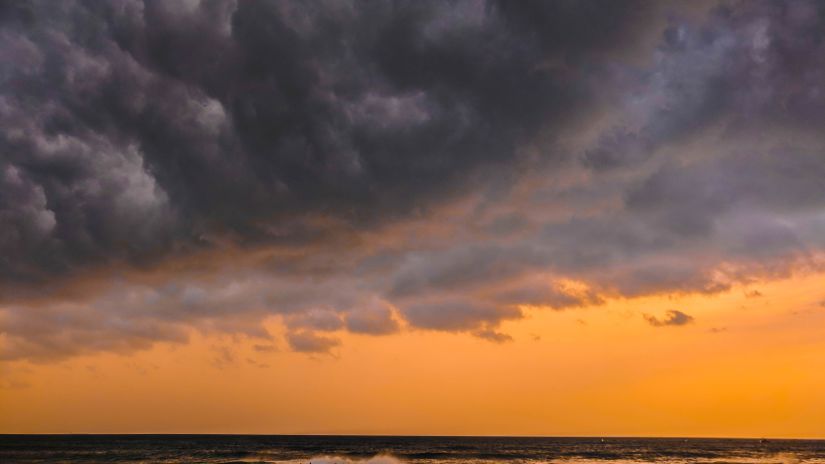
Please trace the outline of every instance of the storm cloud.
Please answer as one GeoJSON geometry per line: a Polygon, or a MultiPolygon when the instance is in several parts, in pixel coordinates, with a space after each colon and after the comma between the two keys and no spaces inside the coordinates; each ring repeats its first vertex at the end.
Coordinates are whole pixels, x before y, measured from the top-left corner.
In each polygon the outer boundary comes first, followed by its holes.
{"type": "Polygon", "coordinates": [[[338,217],[358,227],[402,216],[462,191],[483,169],[507,170],[519,162],[519,144],[534,138],[540,129],[555,130],[586,113],[593,103],[593,89],[601,64],[590,54],[602,54],[639,26],[629,19],[645,16],[641,4],[616,5],[603,12],[593,4],[555,6],[527,3],[521,6],[480,2],[389,2],[354,4],[343,2],[239,2],[212,0],[200,2],[7,2],[3,9],[2,141],[3,235],[1,272],[5,280],[42,280],[120,259],[139,264],[171,253],[207,247],[224,236],[242,242],[309,240],[312,231],[282,227],[297,215],[319,214],[338,217]],[[601,17],[600,33],[587,34],[585,25],[601,17]],[[547,35],[547,24],[568,31],[547,35]],[[542,63],[559,59],[567,61],[561,68],[542,63]]]}
{"type": "Polygon", "coordinates": [[[48,360],[95,351],[127,352],[160,342],[185,343],[189,329],[239,333],[271,342],[262,322],[274,316],[284,325],[287,345],[299,352],[328,352],[339,344],[339,331],[384,336],[407,328],[461,332],[498,342],[511,340],[498,326],[523,317],[526,307],[571,308],[600,305],[609,298],[669,293],[720,292],[740,283],[821,267],[825,239],[825,87],[825,11],[819,2],[709,2],[692,5],[658,2],[567,2],[425,1],[369,2],[127,1],[5,2],[0,10],[0,274],[0,343],[3,358],[48,360]]]}

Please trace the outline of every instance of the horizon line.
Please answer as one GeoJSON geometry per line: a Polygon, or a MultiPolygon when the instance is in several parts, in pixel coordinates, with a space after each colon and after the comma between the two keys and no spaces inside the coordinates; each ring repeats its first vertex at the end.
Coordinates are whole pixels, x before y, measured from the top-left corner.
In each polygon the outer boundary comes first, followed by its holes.
{"type": "Polygon", "coordinates": [[[483,435],[459,434],[455,435],[427,434],[369,434],[347,433],[231,433],[209,432],[205,433],[173,432],[130,432],[126,433],[86,432],[54,432],[34,433],[0,432],[0,437],[5,436],[171,436],[249,436],[272,437],[340,437],[368,438],[373,437],[414,438],[520,438],[549,439],[636,439],[689,440],[772,440],[825,441],[825,437],[817,438],[806,437],[738,436],[670,436],[630,435],[483,435]]]}

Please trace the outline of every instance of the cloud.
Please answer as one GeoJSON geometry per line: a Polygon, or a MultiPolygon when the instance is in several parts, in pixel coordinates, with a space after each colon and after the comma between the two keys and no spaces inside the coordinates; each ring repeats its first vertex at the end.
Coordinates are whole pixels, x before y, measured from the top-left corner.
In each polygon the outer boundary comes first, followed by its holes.
{"type": "Polygon", "coordinates": [[[433,302],[413,304],[402,309],[407,320],[416,327],[428,329],[449,331],[470,330],[482,326],[490,325],[495,326],[501,321],[507,319],[521,318],[521,311],[513,307],[500,307],[484,303],[459,300],[433,302]]]}
{"type": "Polygon", "coordinates": [[[601,296],[595,293],[592,289],[584,288],[579,289],[566,287],[563,283],[555,282],[539,275],[528,279],[518,279],[517,283],[505,286],[502,290],[497,290],[494,297],[498,301],[505,304],[517,305],[546,306],[555,309],[562,309],[594,305],[598,305],[604,302],[601,296]]]}
{"type": "MultiPolygon", "coordinates": [[[[0,59],[12,64],[0,80],[0,358],[48,361],[100,351],[127,353],[161,342],[185,344],[191,331],[243,334],[261,346],[272,346],[262,322],[272,317],[282,323],[291,350],[328,353],[338,342],[323,331],[383,335],[405,328],[461,332],[500,342],[500,323],[523,317],[524,306],[564,310],[597,305],[611,298],[680,293],[714,293],[803,270],[822,270],[825,238],[825,137],[825,46],[820,39],[825,17],[817,2],[739,2],[686,17],[683,4],[659,2],[389,2],[373,5],[314,5],[297,2],[123,2],[118,4],[36,1],[6,6],[0,18],[0,59]]],[[[660,324],[683,320],[670,314],[660,324]]]]}
{"type": "Polygon", "coordinates": [[[319,353],[326,354],[341,343],[338,339],[330,337],[320,336],[312,332],[303,331],[291,332],[287,335],[287,341],[292,350],[302,353],[319,353]]]}
{"type": "Polygon", "coordinates": [[[676,310],[668,310],[664,319],[659,319],[654,316],[646,314],[643,315],[646,321],[651,325],[655,327],[672,326],[681,326],[693,323],[694,319],[693,317],[683,312],[676,310]]]}
{"type": "Polygon", "coordinates": [[[480,338],[488,340],[492,342],[499,343],[511,342],[513,340],[512,336],[504,333],[498,332],[488,329],[484,329],[475,332],[472,334],[480,338]]]}
{"type": "Polygon", "coordinates": [[[278,351],[277,347],[273,345],[255,344],[254,343],[253,348],[256,352],[263,353],[270,353],[278,351]]]}
{"type": "Polygon", "coordinates": [[[398,322],[394,319],[391,309],[384,304],[376,304],[359,308],[347,313],[346,318],[346,326],[349,332],[373,335],[384,335],[397,332],[400,328],[398,322]]]}
{"type": "Polygon", "coordinates": [[[153,261],[173,252],[211,246],[222,237],[249,243],[305,240],[277,227],[294,216],[321,213],[338,217],[360,227],[404,214],[466,189],[475,174],[494,166],[499,174],[519,164],[518,142],[545,130],[560,131],[570,120],[594,107],[594,64],[571,63],[563,69],[536,65],[548,59],[571,54],[581,59],[619,44],[644,28],[615,18],[643,17],[644,4],[615,5],[605,11],[588,4],[578,8],[490,2],[396,2],[357,8],[259,2],[126,2],[120,5],[67,2],[56,8],[49,2],[37,1],[5,8],[2,24],[4,62],[14,62],[0,88],[0,141],[4,224],[0,275],[11,281],[40,281],[119,259],[138,264],[153,261]],[[570,32],[547,35],[547,23],[570,32]],[[598,34],[583,25],[601,23],[598,34]]]}
{"type": "Polygon", "coordinates": [[[230,347],[222,345],[214,345],[210,347],[213,357],[210,363],[214,367],[221,370],[232,366],[236,364],[238,360],[236,355],[230,347]]]}
{"type": "Polygon", "coordinates": [[[144,316],[123,318],[116,314],[107,314],[89,306],[66,303],[59,303],[38,308],[22,307],[3,308],[0,313],[0,360],[28,359],[38,361],[50,361],[97,351],[124,353],[150,348],[154,343],[161,342],[183,343],[189,340],[186,328],[179,324],[144,316]],[[63,330],[55,329],[63,326],[63,330]]]}
{"type": "Polygon", "coordinates": [[[312,309],[296,314],[291,314],[286,317],[287,325],[291,328],[302,328],[320,331],[335,331],[341,329],[344,324],[339,314],[333,310],[329,309],[312,309]]]}

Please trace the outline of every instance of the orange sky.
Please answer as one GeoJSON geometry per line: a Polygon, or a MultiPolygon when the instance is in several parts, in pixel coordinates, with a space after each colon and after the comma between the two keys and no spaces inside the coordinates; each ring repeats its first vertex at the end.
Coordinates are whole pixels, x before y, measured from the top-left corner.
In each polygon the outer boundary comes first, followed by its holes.
{"type": "Polygon", "coordinates": [[[261,2],[171,0],[159,2],[14,2],[0,14],[0,106],[0,432],[134,433],[147,432],[825,437],[825,40],[825,3],[813,1],[605,1],[261,2]]]}
{"type": "MultiPolygon", "coordinates": [[[[825,274],[813,274],[736,288],[723,294],[640,298],[609,301],[601,306],[560,311],[533,308],[524,320],[505,323],[503,328],[515,341],[497,344],[466,335],[408,329],[396,335],[376,337],[339,333],[343,343],[329,354],[298,354],[278,345],[273,352],[254,351],[254,339],[194,333],[190,343],[181,345],[162,343],[130,355],[96,354],[43,365],[22,361],[4,364],[0,402],[0,433],[131,433],[150,432],[263,433],[586,435],[824,437],[822,421],[825,411],[825,342],[821,336],[825,315],[825,274]],[[695,322],[682,326],[652,327],[642,314],[660,316],[669,308],[689,308],[695,322]]],[[[266,327],[275,334],[283,330],[277,320],[270,319],[266,327]]]]}

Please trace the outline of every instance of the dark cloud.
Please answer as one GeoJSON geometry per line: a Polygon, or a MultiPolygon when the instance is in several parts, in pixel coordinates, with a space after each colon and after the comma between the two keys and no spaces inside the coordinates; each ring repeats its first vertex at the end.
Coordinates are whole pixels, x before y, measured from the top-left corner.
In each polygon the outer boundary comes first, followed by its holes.
{"type": "Polygon", "coordinates": [[[592,106],[599,63],[589,54],[603,54],[642,29],[637,21],[646,17],[644,4],[616,2],[606,9],[594,4],[545,6],[541,3],[480,2],[387,2],[361,5],[293,2],[142,2],[134,0],[119,2],[5,3],[2,16],[3,60],[9,64],[0,84],[2,132],[0,136],[4,229],[0,275],[13,281],[41,280],[117,260],[144,263],[173,252],[201,248],[226,235],[242,243],[287,240],[275,228],[293,215],[320,214],[337,216],[360,226],[400,216],[464,190],[470,179],[494,166],[499,175],[519,164],[518,144],[545,130],[557,130],[592,106]],[[547,60],[564,61],[562,66],[542,66],[547,60]]]}
{"type": "Polygon", "coordinates": [[[707,20],[699,24],[673,20],[666,29],[653,57],[653,72],[632,73],[628,77],[626,118],[599,137],[598,143],[584,154],[585,163],[599,170],[637,165],[670,144],[683,142],[708,129],[723,129],[728,135],[758,132],[767,127],[774,131],[780,128],[809,129],[823,122],[825,106],[816,82],[825,69],[819,37],[823,29],[822,5],[816,2],[801,1],[797,2],[736,2],[713,9],[707,20]]]}
{"type": "Polygon", "coordinates": [[[474,335],[480,338],[488,340],[495,343],[502,343],[514,341],[510,335],[504,333],[498,332],[489,329],[479,330],[480,331],[473,332],[473,336],[474,335]]]}
{"type": "Polygon", "coordinates": [[[493,243],[482,246],[457,246],[446,252],[432,253],[409,253],[404,259],[395,275],[391,291],[391,296],[400,297],[446,289],[469,288],[501,281],[523,273],[542,264],[542,260],[531,252],[530,248],[518,247],[501,247],[493,243]]]}
{"type": "Polygon", "coordinates": [[[496,306],[482,302],[459,300],[440,300],[436,302],[414,304],[401,309],[409,322],[417,327],[436,330],[468,330],[489,324],[494,325],[505,319],[515,319],[521,317],[521,311],[515,307],[496,306]]]}
{"type": "Polygon", "coordinates": [[[301,353],[327,353],[341,343],[338,339],[330,337],[320,336],[312,332],[306,331],[299,331],[297,332],[290,332],[287,336],[287,340],[292,350],[301,353]]]}
{"type": "Polygon", "coordinates": [[[324,310],[312,309],[296,314],[292,314],[286,317],[287,325],[291,328],[302,328],[320,331],[335,331],[340,329],[345,325],[340,315],[335,310],[324,310]]]}
{"type": "MultiPolygon", "coordinates": [[[[825,141],[820,130],[825,122],[825,11],[819,2],[732,2],[689,17],[681,14],[687,6],[660,2],[405,1],[351,4],[339,2],[127,1],[115,2],[5,2],[0,9],[0,58],[9,65],[0,74],[0,357],[50,360],[99,351],[129,352],[159,341],[184,343],[189,329],[246,334],[262,346],[273,346],[261,322],[272,316],[284,324],[288,344],[294,351],[329,352],[339,341],[318,333],[340,331],[377,335],[392,333],[403,327],[462,332],[501,342],[500,323],[522,317],[524,306],[564,309],[597,305],[612,297],[719,291],[803,269],[822,269],[821,253],[825,246],[825,141]]],[[[674,311],[656,323],[670,326],[691,317],[674,311]]]]}
{"type": "Polygon", "coordinates": [[[380,304],[376,304],[371,306],[362,307],[347,313],[346,318],[346,326],[349,332],[373,335],[384,335],[394,333],[399,330],[399,324],[393,317],[393,313],[386,305],[380,304]]]}
{"type": "Polygon", "coordinates": [[[654,316],[646,314],[644,316],[645,320],[651,325],[655,327],[672,326],[681,326],[689,324],[695,321],[693,317],[683,312],[676,310],[668,310],[664,318],[660,319],[654,316]]]}

